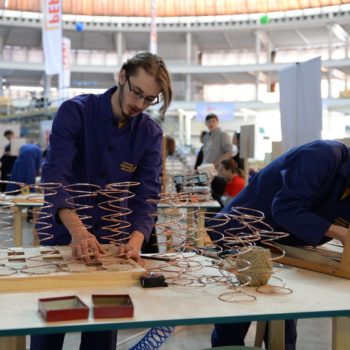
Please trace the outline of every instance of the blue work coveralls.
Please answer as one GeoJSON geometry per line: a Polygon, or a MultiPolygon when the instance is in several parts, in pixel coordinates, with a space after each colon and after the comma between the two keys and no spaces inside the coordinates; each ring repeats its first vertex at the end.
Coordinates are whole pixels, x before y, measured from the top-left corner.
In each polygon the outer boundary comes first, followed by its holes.
{"type": "MultiPolygon", "coordinates": [[[[161,159],[162,145],[162,131],[158,124],[147,115],[143,113],[131,118],[124,127],[119,128],[112,111],[111,96],[117,87],[113,87],[100,95],[81,95],[65,102],[60,107],[54,120],[47,157],[42,170],[42,182],[47,183],[59,183],[63,185],[82,183],[96,184],[103,187],[108,184],[119,182],[132,181],[140,182],[140,186],[129,188],[136,196],[120,204],[131,209],[132,213],[126,216],[126,220],[130,223],[129,232],[136,230],[142,232],[147,240],[150,236],[154,220],[149,214],[156,210],[156,205],[149,199],[157,196],[160,190],[161,159]]],[[[73,195],[61,188],[55,196],[46,196],[48,201],[52,202],[53,206],[48,209],[52,215],[50,220],[51,227],[40,232],[54,235],[51,239],[41,241],[46,245],[61,245],[70,244],[71,236],[58,218],[57,211],[61,208],[74,208],[67,200],[73,195]]],[[[89,218],[82,221],[91,227],[91,231],[101,243],[108,243],[100,237],[113,232],[109,232],[102,227],[111,224],[100,217],[111,213],[98,207],[98,203],[108,200],[105,196],[100,195],[82,200],[78,199],[79,204],[88,204],[94,207],[77,213],[89,218]]],[[[116,349],[116,331],[103,331],[101,332],[83,332],[80,350],[101,349],[116,349]]],[[[43,349],[58,350],[62,348],[64,334],[31,336],[31,350],[39,350],[43,349]]]]}
{"type": "MultiPolygon", "coordinates": [[[[19,182],[27,184],[35,184],[35,180],[40,171],[41,161],[41,157],[42,153],[41,148],[37,145],[33,143],[22,145],[19,151],[19,155],[14,164],[11,175],[10,181],[19,182]]],[[[10,184],[7,186],[7,190],[15,190],[19,187],[10,184]]]]}
{"type": "MultiPolygon", "coordinates": [[[[135,197],[119,204],[129,207],[133,212],[125,219],[131,223],[130,232],[137,230],[144,234],[146,240],[149,238],[154,220],[149,214],[156,210],[155,203],[148,200],[157,196],[160,190],[161,159],[162,145],[162,131],[158,124],[147,115],[143,113],[131,118],[127,125],[119,129],[111,105],[111,94],[115,91],[116,87],[107,90],[103,95],[81,95],[65,102],[61,106],[54,121],[46,162],[42,165],[42,182],[57,182],[63,185],[81,183],[89,183],[103,187],[108,184],[119,182],[132,181],[140,182],[140,185],[129,188],[135,193],[135,197]]],[[[45,231],[54,235],[52,241],[45,240],[43,244],[69,244],[71,237],[56,215],[58,209],[72,207],[66,200],[74,194],[60,189],[57,195],[46,197],[54,205],[50,210],[52,214],[52,228],[45,231]]],[[[89,204],[94,207],[77,213],[92,217],[84,220],[84,224],[91,226],[91,230],[97,238],[108,233],[103,227],[109,224],[100,217],[110,213],[97,207],[98,203],[108,200],[106,196],[100,196],[77,201],[81,204],[89,204]]]]}
{"type": "MultiPolygon", "coordinates": [[[[281,243],[295,246],[304,245],[318,246],[332,239],[324,236],[332,223],[348,227],[350,218],[350,196],[344,198],[343,194],[349,185],[350,171],[350,149],[345,145],[336,141],[315,141],[292,149],[272,162],[254,176],[249,185],[222,209],[221,213],[232,213],[231,207],[243,207],[260,210],[265,214],[265,220],[276,232],[280,231],[289,233],[289,237],[279,240],[281,243]]],[[[250,323],[241,324],[216,324],[212,337],[212,346],[237,345],[242,345],[250,323]]],[[[293,320],[286,320],[286,350],[295,349],[296,328],[293,320]]],[[[235,223],[231,222],[227,225],[216,229],[222,232],[229,227],[234,227],[235,223]]],[[[211,234],[213,239],[220,239],[219,235],[211,234]]]]}

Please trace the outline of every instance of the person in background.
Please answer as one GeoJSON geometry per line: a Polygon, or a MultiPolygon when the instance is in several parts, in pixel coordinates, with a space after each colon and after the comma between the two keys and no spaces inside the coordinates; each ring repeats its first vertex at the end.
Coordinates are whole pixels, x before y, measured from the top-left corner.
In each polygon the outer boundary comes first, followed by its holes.
{"type": "Polygon", "coordinates": [[[176,143],[175,139],[169,136],[166,136],[165,139],[166,145],[165,143],[166,157],[170,156],[171,157],[175,155],[176,149],[176,143]]]}
{"type": "Polygon", "coordinates": [[[232,143],[228,134],[222,131],[219,127],[219,119],[217,115],[213,113],[206,115],[206,125],[209,131],[204,139],[203,152],[203,164],[212,163],[218,169],[220,165],[222,160],[232,158],[233,154],[232,149],[232,143]]]}
{"type": "Polygon", "coordinates": [[[232,159],[226,159],[221,162],[222,166],[221,173],[227,182],[224,193],[224,195],[226,198],[225,203],[228,203],[230,201],[244,188],[245,184],[244,176],[242,170],[238,168],[237,163],[232,159]]]}
{"type": "MultiPolygon", "coordinates": [[[[40,175],[41,162],[42,154],[41,147],[34,143],[34,141],[30,141],[30,142],[20,147],[19,153],[12,170],[10,181],[18,182],[30,185],[35,184],[36,176],[40,175]]],[[[10,188],[10,185],[6,186],[10,188]]]]}
{"type": "Polygon", "coordinates": [[[221,176],[216,176],[212,179],[211,184],[211,194],[213,199],[217,201],[220,205],[221,210],[222,209],[226,203],[224,200],[223,196],[225,192],[227,184],[227,180],[223,177],[221,176]]]}
{"type": "Polygon", "coordinates": [[[236,150],[237,150],[232,158],[237,163],[237,167],[242,170],[244,170],[244,161],[241,157],[240,159],[240,133],[236,131],[237,132],[234,132],[232,140],[232,144],[235,146],[236,150]]]}
{"type": "MultiPolygon", "coordinates": [[[[294,148],[273,161],[254,176],[249,184],[229,203],[222,209],[220,213],[232,213],[232,207],[241,207],[255,209],[261,211],[266,215],[264,221],[268,224],[277,232],[288,232],[289,236],[279,240],[280,243],[294,246],[305,245],[318,246],[332,239],[337,239],[344,244],[347,238],[350,219],[350,148],[338,141],[321,141],[317,140],[294,148]]],[[[250,323],[238,323],[234,324],[216,324],[212,336],[212,346],[244,345],[244,339],[249,327],[250,323]]],[[[286,327],[285,350],[294,350],[296,342],[296,320],[286,320],[286,327]]],[[[228,224],[216,229],[225,235],[225,229],[237,227],[238,223],[231,220],[228,224]]],[[[213,240],[219,240],[222,236],[208,232],[213,240]]]]}
{"type": "MultiPolygon", "coordinates": [[[[42,152],[40,146],[34,143],[34,141],[30,141],[29,143],[22,146],[19,151],[19,154],[14,164],[10,178],[10,182],[16,182],[23,183],[29,185],[34,185],[36,181],[36,177],[40,175],[41,166],[42,152]]],[[[9,183],[6,187],[6,191],[14,191],[19,188],[17,185],[9,183]]],[[[32,218],[32,207],[28,207],[27,216],[28,223],[32,218]]]]}
{"type": "MultiPolygon", "coordinates": [[[[4,152],[1,158],[0,157],[1,167],[1,180],[4,181],[8,181],[10,178],[13,167],[15,162],[17,158],[16,156],[11,155],[11,141],[15,136],[14,132],[11,130],[6,130],[3,135],[8,141],[9,142],[4,148],[4,152]]],[[[1,183],[0,186],[1,192],[4,192],[6,189],[6,183],[1,183]]]]}
{"type": "MultiPolygon", "coordinates": [[[[159,111],[162,119],[172,100],[172,91],[170,75],[163,60],[157,55],[142,51],[126,61],[122,66],[118,76],[118,85],[99,95],[90,94],[78,96],[61,104],[53,123],[47,157],[42,169],[42,179],[44,183],[52,182],[64,185],[80,183],[88,183],[103,187],[109,184],[119,182],[139,182],[140,186],[135,186],[129,189],[136,195],[128,200],[128,207],[131,211],[126,220],[130,223],[128,239],[120,248],[120,252],[142,264],[140,253],[141,247],[150,236],[155,219],[149,214],[156,212],[156,205],[148,198],[157,198],[160,191],[160,178],[162,166],[162,131],[159,125],[144,112],[151,105],[161,104],[159,111]]],[[[56,196],[47,196],[53,205],[50,209],[52,215],[50,232],[54,237],[41,243],[48,245],[64,245],[71,244],[73,256],[89,262],[92,254],[97,261],[104,252],[103,243],[109,243],[102,238],[114,233],[104,229],[106,223],[101,217],[107,213],[97,204],[107,200],[103,195],[85,200],[92,206],[83,212],[90,218],[83,222],[73,206],[66,201],[71,196],[62,188],[56,196]]],[[[117,331],[82,332],[80,350],[116,350],[117,331]]],[[[62,350],[65,333],[48,335],[35,335],[31,337],[30,350],[62,350]]]]}
{"type": "Polygon", "coordinates": [[[207,135],[207,133],[206,131],[202,131],[200,135],[200,141],[202,144],[202,145],[197,155],[195,164],[194,169],[196,170],[203,162],[203,148],[205,136],[207,135]]]}
{"type": "Polygon", "coordinates": [[[6,130],[3,135],[8,141],[9,143],[5,146],[4,150],[4,154],[10,154],[11,150],[11,142],[12,138],[16,137],[15,136],[14,132],[11,130],[6,130]]]}

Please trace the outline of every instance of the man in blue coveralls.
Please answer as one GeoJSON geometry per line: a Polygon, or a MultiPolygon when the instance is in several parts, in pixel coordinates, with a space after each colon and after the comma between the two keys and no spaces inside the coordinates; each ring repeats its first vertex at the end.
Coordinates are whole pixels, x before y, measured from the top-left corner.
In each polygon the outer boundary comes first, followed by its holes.
{"type": "MultiPolygon", "coordinates": [[[[350,158],[350,149],[342,143],[335,141],[315,141],[292,149],[272,162],[253,177],[249,185],[228,204],[222,209],[221,213],[230,213],[232,207],[243,207],[261,210],[265,215],[265,220],[276,232],[281,231],[290,233],[288,237],[278,240],[284,244],[297,246],[304,245],[320,245],[334,238],[339,240],[344,244],[348,231],[350,216],[350,158]]],[[[224,324],[216,324],[212,336],[212,346],[244,345],[244,340],[250,324],[246,323],[224,324]]],[[[296,341],[296,320],[286,320],[286,350],[294,350],[296,341]]],[[[215,236],[211,235],[213,239],[220,240],[219,235],[215,236]]],[[[223,234],[227,226],[220,228],[223,234]]]]}
{"type": "MultiPolygon", "coordinates": [[[[156,210],[155,205],[146,200],[157,195],[160,190],[160,183],[162,143],[162,131],[158,124],[143,112],[147,107],[162,102],[159,112],[162,118],[171,102],[172,94],[170,76],[163,60],[159,56],[146,52],[135,55],[124,63],[118,75],[118,86],[110,89],[100,95],[81,95],[65,102],[60,107],[54,120],[47,157],[42,170],[43,183],[59,183],[63,185],[82,183],[94,184],[103,187],[110,183],[133,181],[141,184],[131,189],[136,195],[128,201],[128,207],[133,212],[126,218],[131,225],[129,229],[130,237],[123,249],[129,257],[141,263],[139,254],[142,245],[150,236],[154,219],[148,214],[156,210]]],[[[97,260],[104,251],[100,243],[108,243],[101,238],[109,233],[103,229],[107,223],[100,218],[107,213],[98,207],[96,203],[106,201],[106,197],[90,198],[95,208],[82,212],[89,220],[83,222],[74,208],[66,199],[72,196],[61,187],[56,196],[49,196],[48,200],[52,201],[52,227],[44,232],[53,235],[50,239],[41,240],[44,245],[60,245],[71,244],[73,255],[86,261],[90,260],[89,254],[93,254],[97,260]]],[[[117,331],[82,332],[80,350],[98,349],[103,350],[116,349],[117,331]]],[[[31,350],[58,350],[63,348],[64,334],[58,334],[31,336],[31,350]]]]}

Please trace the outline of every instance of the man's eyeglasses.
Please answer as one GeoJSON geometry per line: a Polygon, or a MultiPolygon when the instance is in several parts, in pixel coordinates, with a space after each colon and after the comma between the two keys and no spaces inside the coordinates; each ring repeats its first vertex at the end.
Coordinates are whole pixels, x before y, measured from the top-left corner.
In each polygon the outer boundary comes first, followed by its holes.
{"type": "Polygon", "coordinates": [[[134,87],[133,88],[130,82],[129,77],[130,76],[126,75],[126,78],[130,92],[136,100],[141,101],[139,100],[143,100],[144,104],[148,106],[155,105],[159,103],[160,101],[159,96],[153,97],[146,97],[140,92],[136,91],[134,87]]]}

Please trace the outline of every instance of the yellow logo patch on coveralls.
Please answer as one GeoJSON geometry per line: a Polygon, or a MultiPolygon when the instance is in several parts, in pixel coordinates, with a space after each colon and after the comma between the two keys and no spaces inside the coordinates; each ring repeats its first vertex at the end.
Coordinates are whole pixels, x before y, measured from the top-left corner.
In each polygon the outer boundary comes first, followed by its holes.
{"type": "Polygon", "coordinates": [[[135,164],[129,163],[125,161],[123,161],[120,166],[121,171],[123,171],[127,172],[132,173],[136,170],[137,166],[135,164]]]}

